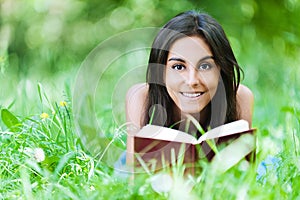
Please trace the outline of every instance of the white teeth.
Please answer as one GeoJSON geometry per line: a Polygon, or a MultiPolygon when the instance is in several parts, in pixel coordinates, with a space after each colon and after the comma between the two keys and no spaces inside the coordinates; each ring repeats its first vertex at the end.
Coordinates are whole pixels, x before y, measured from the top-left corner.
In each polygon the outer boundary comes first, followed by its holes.
{"type": "Polygon", "coordinates": [[[183,95],[184,96],[192,98],[201,96],[201,93],[182,93],[183,95]]]}

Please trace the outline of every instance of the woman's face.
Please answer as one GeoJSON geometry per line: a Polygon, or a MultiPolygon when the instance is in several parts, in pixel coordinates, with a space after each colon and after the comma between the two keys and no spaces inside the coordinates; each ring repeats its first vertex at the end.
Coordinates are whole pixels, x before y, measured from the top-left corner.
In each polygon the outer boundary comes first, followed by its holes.
{"type": "Polygon", "coordinates": [[[201,37],[194,36],[190,37],[184,37],[177,40],[174,43],[171,47],[168,55],[166,67],[165,80],[167,90],[170,96],[183,113],[190,113],[188,114],[198,113],[205,108],[211,100],[214,95],[215,95],[220,77],[220,70],[213,60],[213,55],[208,46],[201,37]]]}

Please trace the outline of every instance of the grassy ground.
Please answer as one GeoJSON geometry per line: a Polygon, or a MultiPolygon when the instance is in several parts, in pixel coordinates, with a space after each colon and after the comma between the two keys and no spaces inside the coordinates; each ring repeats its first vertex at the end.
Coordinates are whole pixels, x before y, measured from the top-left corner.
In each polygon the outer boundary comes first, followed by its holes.
{"type": "MultiPolygon", "coordinates": [[[[300,185],[299,135],[300,129],[300,111],[295,100],[279,109],[277,117],[266,111],[263,116],[255,116],[262,121],[256,119],[254,124],[258,128],[258,138],[257,161],[252,167],[246,169],[239,165],[222,174],[217,174],[208,163],[202,163],[204,169],[199,176],[184,179],[176,169],[172,169],[174,175],[171,180],[150,174],[144,174],[137,177],[134,184],[127,179],[117,177],[112,167],[102,160],[102,156],[91,154],[82,143],[81,138],[77,135],[72,115],[72,100],[67,86],[65,92],[61,94],[61,99],[50,100],[42,85],[38,84],[35,88],[35,107],[30,114],[25,115],[16,111],[13,107],[19,104],[18,100],[10,106],[1,107],[1,130],[0,135],[1,139],[0,170],[1,174],[0,191],[0,198],[5,199],[120,199],[182,199],[179,197],[188,197],[192,199],[293,199],[299,198],[297,192],[300,185]],[[275,165],[270,159],[264,162],[265,168],[258,169],[259,163],[269,155],[276,156],[275,165]],[[156,180],[161,184],[167,186],[162,189],[157,189],[156,180]]],[[[124,137],[114,137],[118,127],[106,127],[112,143],[117,143],[124,148],[124,137]]],[[[265,103],[259,100],[258,105],[265,103]]],[[[24,102],[21,106],[27,106],[24,102]]]]}

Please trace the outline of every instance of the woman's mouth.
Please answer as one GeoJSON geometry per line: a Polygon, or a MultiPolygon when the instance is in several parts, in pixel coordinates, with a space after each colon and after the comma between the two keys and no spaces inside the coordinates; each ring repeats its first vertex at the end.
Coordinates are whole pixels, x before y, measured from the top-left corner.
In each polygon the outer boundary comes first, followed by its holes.
{"type": "Polygon", "coordinates": [[[191,92],[193,93],[185,92],[179,92],[184,96],[190,98],[195,98],[199,97],[205,93],[203,92],[191,92]]]}

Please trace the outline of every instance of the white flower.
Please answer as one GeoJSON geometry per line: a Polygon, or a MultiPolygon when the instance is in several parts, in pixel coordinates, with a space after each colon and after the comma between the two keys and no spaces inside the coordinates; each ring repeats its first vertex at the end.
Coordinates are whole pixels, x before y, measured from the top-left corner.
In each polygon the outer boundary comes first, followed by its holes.
{"type": "Polygon", "coordinates": [[[158,193],[165,192],[169,192],[171,189],[173,185],[173,181],[172,177],[168,174],[164,173],[160,173],[153,176],[150,180],[152,188],[152,189],[158,193]]]}
{"type": "Polygon", "coordinates": [[[33,155],[35,160],[37,161],[35,162],[41,162],[45,160],[45,156],[44,152],[42,148],[35,148],[34,151],[33,155]]]}
{"type": "Polygon", "coordinates": [[[250,166],[249,162],[245,160],[243,160],[239,163],[238,168],[241,172],[242,171],[246,172],[249,168],[250,166]]]}
{"type": "Polygon", "coordinates": [[[94,191],[95,189],[96,188],[92,185],[89,187],[90,191],[94,191]]]}

